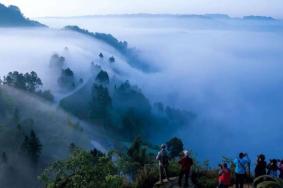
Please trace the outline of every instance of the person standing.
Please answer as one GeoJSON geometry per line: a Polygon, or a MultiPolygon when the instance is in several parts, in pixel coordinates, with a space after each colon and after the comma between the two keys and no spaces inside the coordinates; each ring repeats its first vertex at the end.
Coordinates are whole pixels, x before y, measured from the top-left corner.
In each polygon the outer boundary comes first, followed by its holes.
{"type": "Polygon", "coordinates": [[[261,154],[260,154],[257,159],[257,161],[255,171],[255,177],[260,177],[258,176],[266,175],[266,172],[267,164],[265,160],[265,155],[261,154]]]}
{"type": "Polygon", "coordinates": [[[160,161],[159,162],[159,174],[160,182],[163,183],[163,177],[164,177],[169,181],[170,181],[168,177],[168,172],[169,160],[168,153],[166,149],[166,145],[164,144],[161,145],[161,149],[158,153],[156,157],[156,160],[160,161]]]}
{"type": "Polygon", "coordinates": [[[278,176],[278,172],[279,168],[277,162],[277,161],[278,160],[275,159],[271,160],[267,167],[268,171],[268,172],[267,174],[275,178],[279,177],[278,176]]]}
{"type": "Polygon", "coordinates": [[[279,178],[283,179],[283,160],[281,160],[279,165],[279,169],[280,175],[279,173],[279,178]]]}
{"type": "Polygon", "coordinates": [[[249,160],[248,154],[242,153],[240,153],[238,158],[237,158],[234,160],[236,181],[236,188],[243,188],[244,182],[246,178],[247,171],[247,167],[248,169],[250,164],[250,158],[249,160]]]}
{"type": "Polygon", "coordinates": [[[189,157],[189,155],[188,151],[183,151],[181,158],[178,162],[181,166],[181,168],[179,176],[178,183],[181,188],[182,184],[182,180],[184,175],[185,175],[185,184],[184,184],[186,188],[188,185],[188,181],[190,173],[191,168],[193,164],[193,162],[192,158],[189,157]]]}
{"type": "Polygon", "coordinates": [[[219,176],[218,178],[219,184],[218,188],[228,188],[231,182],[231,176],[230,169],[228,167],[227,163],[223,163],[225,164],[221,164],[220,167],[219,176]]]}

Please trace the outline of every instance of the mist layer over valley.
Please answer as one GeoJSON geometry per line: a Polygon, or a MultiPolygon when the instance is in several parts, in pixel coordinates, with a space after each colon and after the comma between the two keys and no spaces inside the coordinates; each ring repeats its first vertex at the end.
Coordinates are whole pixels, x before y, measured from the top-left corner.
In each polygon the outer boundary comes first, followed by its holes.
{"type": "MultiPolygon", "coordinates": [[[[195,151],[202,160],[209,159],[216,163],[223,155],[232,157],[240,151],[246,151],[255,157],[257,153],[265,153],[273,156],[282,157],[282,152],[278,144],[282,139],[282,131],[283,91],[281,87],[283,80],[282,72],[283,68],[283,23],[279,20],[219,18],[215,19],[176,17],[128,16],[120,17],[111,16],[107,17],[55,18],[45,18],[37,19],[42,23],[55,28],[60,28],[66,25],[77,25],[90,31],[111,33],[121,40],[126,40],[132,47],[136,47],[139,51],[141,56],[156,67],[158,71],[148,74],[137,72],[127,72],[129,80],[141,87],[145,94],[152,101],[159,101],[172,106],[194,112],[197,116],[194,124],[176,131],[178,136],[185,140],[186,146],[195,151]]],[[[152,129],[157,140],[166,139],[157,131],[152,129]]]]}

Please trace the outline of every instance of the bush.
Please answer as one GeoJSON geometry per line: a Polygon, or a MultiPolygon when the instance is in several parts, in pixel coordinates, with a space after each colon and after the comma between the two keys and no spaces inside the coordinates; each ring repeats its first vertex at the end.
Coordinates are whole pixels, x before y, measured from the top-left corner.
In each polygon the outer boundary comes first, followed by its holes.
{"type": "Polygon", "coordinates": [[[153,186],[158,180],[159,175],[158,168],[155,166],[146,166],[139,170],[135,180],[135,188],[146,188],[153,187],[153,186]]]}
{"type": "Polygon", "coordinates": [[[203,188],[213,188],[217,187],[218,183],[218,174],[216,170],[208,170],[204,171],[196,172],[193,174],[193,182],[198,186],[196,187],[203,188]]]}

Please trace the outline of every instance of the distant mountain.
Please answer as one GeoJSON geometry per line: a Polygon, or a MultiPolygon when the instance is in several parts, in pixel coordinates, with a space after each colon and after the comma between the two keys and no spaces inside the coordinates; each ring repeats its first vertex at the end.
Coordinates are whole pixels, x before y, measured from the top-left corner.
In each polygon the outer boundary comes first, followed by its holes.
{"type": "Polygon", "coordinates": [[[4,5],[0,3],[0,27],[44,27],[46,26],[36,21],[31,20],[27,18],[25,18],[18,7],[12,5],[7,7],[4,5]]]}
{"type": "Polygon", "coordinates": [[[264,16],[256,16],[252,15],[250,16],[246,16],[242,18],[245,20],[253,20],[268,21],[272,21],[277,20],[272,17],[264,16]]]}
{"type": "MultiPolygon", "coordinates": [[[[141,18],[139,17],[148,18],[160,18],[164,17],[171,18],[182,18],[201,19],[216,19],[214,20],[221,19],[234,19],[253,20],[258,20],[275,21],[276,19],[272,17],[266,16],[256,16],[252,15],[248,16],[245,16],[241,18],[235,17],[230,17],[229,15],[223,14],[178,14],[152,14],[144,13],[141,13],[137,14],[113,14],[99,15],[95,15],[75,16],[70,18],[79,18],[84,17],[82,18],[101,17],[112,17],[131,18],[141,18]]],[[[52,17],[55,18],[59,18],[57,17],[52,17]]]]}

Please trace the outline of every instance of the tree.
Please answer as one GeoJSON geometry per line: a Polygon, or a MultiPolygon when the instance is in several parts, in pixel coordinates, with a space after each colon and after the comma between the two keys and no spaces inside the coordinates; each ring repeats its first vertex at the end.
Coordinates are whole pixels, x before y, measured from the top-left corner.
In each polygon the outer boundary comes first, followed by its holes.
{"type": "Polygon", "coordinates": [[[24,74],[25,80],[25,86],[27,91],[31,92],[35,92],[37,88],[38,89],[41,85],[42,87],[42,82],[40,78],[38,77],[36,72],[32,71],[31,73],[26,73],[24,74]]]}
{"type": "Polygon", "coordinates": [[[116,62],[115,61],[115,58],[113,56],[109,58],[109,62],[112,63],[116,62]]]}
{"type": "Polygon", "coordinates": [[[4,79],[3,83],[6,85],[14,87],[18,89],[19,89],[31,92],[35,92],[36,90],[37,89],[42,86],[42,82],[41,80],[36,73],[37,72],[32,71],[31,73],[27,73],[23,74],[18,72],[19,71],[15,71],[13,72],[9,72],[7,76],[4,77],[4,79]]]}
{"type": "Polygon", "coordinates": [[[26,86],[25,79],[24,75],[18,72],[19,71],[15,71],[13,72],[9,72],[7,76],[4,76],[4,82],[2,82],[6,85],[14,87],[19,89],[26,90],[26,86]]]}
{"type": "Polygon", "coordinates": [[[58,82],[59,86],[60,86],[66,89],[73,89],[75,86],[75,79],[74,72],[69,68],[65,69],[64,68],[61,72],[61,74],[59,78],[58,77],[58,82]]]}
{"type": "Polygon", "coordinates": [[[40,178],[46,186],[50,188],[67,187],[73,187],[96,188],[118,188],[122,187],[123,181],[122,177],[117,176],[117,170],[114,165],[111,159],[111,156],[101,155],[103,156],[95,156],[88,152],[78,149],[72,152],[70,157],[66,160],[56,162],[46,169],[44,171],[40,178]]]}
{"type": "Polygon", "coordinates": [[[53,102],[54,101],[54,97],[50,90],[41,91],[41,90],[35,93],[37,94],[37,95],[42,98],[50,102],[53,102]]]}
{"type": "Polygon", "coordinates": [[[144,166],[145,165],[147,161],[146,148],[143,147],[143,143],[141,139],[142,138],[136,138],[128,150],[127,155],[128,153],[128,155],[133,161],[137,162],[142,166],[144,166]]]}
{"type": "Polygon", "coordinates": [[[26,135],[22,145],[22,150],[28,157],[33,163],[37,163],[41,153],[42,147],[42,146],[39,139],[36,135],[34,131],[32,130],[29,137],[27,136],[26,135]]]}
{"type": "Polygon", "coordinates": [[[109,84],[109,77],[107,72],[102,70],[101,70],[96,77],[96,81],[98,81],[100,83],[105,84],[109,84]]]}
{"type": "Polygon", "coordinates": [[[55,54],[52,55],[49,62],[49,67],[53,69],[53,70],[57,70],[61,71],[65,64],[65,60],[66,61],[64,57],[63,56],[59,56],[59,55],[55,53],[55,54]]]}
{"type": "Polygon", "coordinates": [[[104,57],[105,56],[101,53],[100,52],[99,56],[102,60],[104,57]]]}
{"type": "Polygon", "coordinates": [[[183,144],[182,140],[176,137],[173,138],[166,143],[169,154],[171,158],[173,158],[178,157],[180,153],[184,150],[183,145],[183,144]]]}
{"type": "Polygon", "coordinates": [[[110,96],[107,88],[101,85],[94,84],[92,88],[92,98],[91,113],[92,118],[102,119],[106,119],[111,108],[112,104],[112,100],[110,96]]]}

